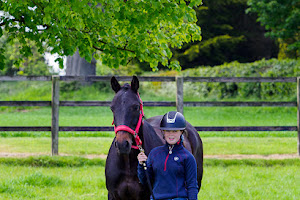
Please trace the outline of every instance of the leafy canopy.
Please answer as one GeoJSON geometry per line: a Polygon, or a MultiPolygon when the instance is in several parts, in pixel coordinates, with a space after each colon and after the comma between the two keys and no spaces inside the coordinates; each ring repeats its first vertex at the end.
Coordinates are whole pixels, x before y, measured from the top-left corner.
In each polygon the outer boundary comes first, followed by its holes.
{"type": "MultiPolygon", "coordinates": [[[[111,67],[117,68],[121,65],[126,65],[132,58],[136,58],[143,62],[148,62],[153,70],[157,69],[158,62],[171,68],[180,68],[178,61],[169,61],[172,55],[170,47],[180,47],[186,42],[201,40],[201,32],[200,27],[196,25],[197,18],[194,9],[202,4],[201,0],[126,0],[122,1],[118,0],[60,0],[0,0],[0,37],[3,35],[3,29],[8,33],[8,42],[12,42],[16,37],[22,45],[19,52],[25,56],[31,54],[31,49],[26,40],[34,41],[37,46],[40,53],[50,51],[52,54],[57,53],[61,56],[58,60],[62,68],[63,64],[63,56],[73,55],[78,48],[80,55],[90,62],[93,56],[97,59],[101,59],[103,63],[111,67]]],[[[0,51],[0,69],[3,64],[3,47],[0,51]]]]}
{"type": "Polygon", "coordinates": [[[300,51],[300,0],[282,0],[278,1],[272,0],[249,0],[247,4],[251,7],[246,11],[250,12],[254,12],[258,14],[258,21],[267,28],[270,32],[266,33],[269,37],[281,39],[288,43],[288,48],[291,50],[300,51]]]}

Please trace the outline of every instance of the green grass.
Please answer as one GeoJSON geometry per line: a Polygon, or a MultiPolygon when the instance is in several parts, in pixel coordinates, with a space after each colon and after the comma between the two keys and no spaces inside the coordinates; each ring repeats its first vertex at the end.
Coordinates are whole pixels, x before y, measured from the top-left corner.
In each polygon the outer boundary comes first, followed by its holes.
{"type": "Polygon", "coordinates": [[[287,108],[273,107],[208,107],[194,108],[190,107],[183,110],[186,117],[189,122],[194,125],[209,126],[297,126],[297,112],[296,108],[286,107],[287,108]]]}
{"type": "MultiPolygon", "coordinates": [[[[255,132],[250,131],[238,132],[234,131],[230,132],[231,131],[223,132],[219,131],[215,132],[214,131],[210,132],[199,132],[202,138],[207,137],[261,137],[297,137],[297,132],[295,131],[253,131],[255,132]]],[[[59,132],[59,137],[114,137],[114,132],[95,132],[82,131],[78,132],[59,132]]],[[[27,131],[21,132],[15,131],[17,132],[0,132],[0,137],[34,137],[32,138],[39,137],[51,137],[51,133],[49,132],[33,132],[27,131]]]]}
{"type": "MultiPolygon", "coordinates": [[[[225,154],[261,154],[265,155],[270,154],[289,154],[296,153],[297,143],[297,132],[276,132],[199,132],[204,144],[204,151],[206,155],[225,154]]],[[[296,126],[296,108],[229,108],[211,107],[209,108],[186,108],[184,112],[187,120],[196,126],[281,126],[287,125],[292,126],[296,126]]],[[[90,154],[106,154],[114,133],[112,132],[60,132],[59,147],[59,153],[79,155],[90,154]]],[[[1,138],[0,151],[12,152],[37,153],[51,153],[51,132],[0,132],[1,138]],[[21,140],[17,137],[23,137],[21,140]]],[[[60,126],[111,126],[113,117],[109,107],[60,107],[60,126]]],[[[28,110],[25,112],[3,112],[0,116],[0,126],[51,126],[51,108],[40,108],[38,109],[28,110]]],[[[145,113],[147,117],[163,114],[169,110],[176,109],[167,107],[157,108],[145,107],[145,113]]]]}
{"type": "MultiPolygon", "coordinates": [[[[20,199],[24,200],[31,199],[72,199],[77,200],[107,199],[104,172],[105,160],[99,159],[86,159],[81,156],[93,154],[100,155],[107,154],[114,136],[114,132],[59,132],[59,153],[73,156],[47,156],[20,158],[0,158],[0,199],[15,200],[20,199]]],[[[296,200],[300,195],[298,187],[300,178],[299,171],[300,159],[272,160],[255,159],[238,160],[204,159],[204,173],[201,191],[198,195],[199,199],[229,199],[247,199],[256,200],[283,199],[296,200]]],[[[199,132],[203,141],[204,155],[255,154],[259,155],[280,154],[297,154],[297,132],[251,132],[247,132],[199,132]]],[[[186,107],[183,112],[187,120],[194,126],[297,126],[297,108],[286,107],[282,108],[278,107],[186,107]]],[[[15,153],[51,154],[51,132],[0,132],[0,152],[15,153]]],[[[60,126],[111,126],[113,117],[109,107],[60,107],[60,113],[59,120],[60,126]]],[[[0,111],[0,126],[51,126],[51,107],[13,107],[8,109],[3,107],[0,111]]],[[[51,100],[50,92],[51,84],[42,83],[30,85],[18,82],[14,84],[17,92],[0,83],[1,100],[51,100]],[[23,86],[29,87],[26,92],[23,86]]],[[[71,92],[61,92],[61,100],[112,100],[113,92],[107,92],[96,91],[94,86],[71,92]]],[[[140,95],[144,101],[174,101],[175,93],[167,97],[162,96],[163,91],[158,92],[157,96],[143,88],[140,95]]],[[[162,107],[158,108],[144,107],[146,117],[162,115],[171,110],[176,110],[176,107],[162,107]]]]}
{"type": "MultiPolygon", "coordinates": [[[[275,107],[271,108],[265,108],[251,107],[247,108],[229,107],[225,108],[219,107],[207,107],[209,108],[199,107],[193,108],[189,107],[184,110],[185,117],[194,126],[297,126],[297,119],[296,108],[279,108],[275,107]]],[[[59,111],[60,113],[59,120],[60,126],[111,126],[113,117],[109,107],[61,107],[59,111]]],[[[43,107],[44,108],[28,109],[18,111],[14,110],[9,112],[2,112],[0,115],[0,126],[51,126],[51,108],[43,107]]],[[[297,132],[281,132],[283,131],[257,132],[254,131],[250,132],[201,132],[201,137],[297,137],[297,132]]],[[[106,136],[110,137],[114,136],[112,132],[61,132],[60,137],[101,137],[106,136]]],[[[50,133],[44,132],[0,132],[0,136],[5,137],[50,137],[50,133]]],[[[162,115],[170,110],[175,110],[175,107],[163,107],[157,108],[149,107],[145,107],[144,111],[147,118],[158,115],[162,115]]]]}
{"type": "Polygon", "coordinates": [[[288,137],[288,138],[267,137],[260,138],[252,137],[254,138],[244,137],[204,137],[203,139],[202,137],[204,149],[204,154],[209,155],[224,155],[239,154],[243,154],[247,155],[252,154],[268,155],[273,154],[297,154],[297,137],[292,138],[288,137]]]}
{"type": "MultiPolygon", "coordinates": [[[[249,154],[267,155],[274,154],[297,154],[297,137],[263,137],[259,138],[255,137],[203,137],[204,155],[212,155],[249,154]]],[[[61,137],[59,140],[59,153],[64,154],[78,155],[99,154],[107,154],[113,138],[111,137],[61,137]]],[[[39,137],[35,138],[31,137],[23,137],[21,138],[11,137],[0,138],[0,152],[15,153],[34,153],[51,154],[51,138],[39,137]]]]}
{"type": "Polygon", "coordinates": [[[1,95],[0,100],[5,101],[10,101],[8,100],[14,101],[14,100],[18,101],[25,100],[42,100],[46,101],[47,100],[51,100],[51,89],[52,85],[51,81],[47,82],[41,81],[23,81],[19,82],[1,82],[0,87],[0,91],[1,95]]]}
{"type": "MultiPolygon", "coordinates": [[[[0,159],[0,198],[6,200],[15,200],[20,199],[24,200],[31,199],[69,199],[80,200],[107,199],[107,191],[105,186],[104,165],[104,160],[96,159],[91,160],[77,157],[50,157],[44,156],[42,157],[0,159]]],[[[276,160],[226,160],[206,159],[204,162],[204,173],[201,190],[198,195],[199,199],[252,199],[266,200],[273,199],[285,199],[294,200],[298,199],[300,192],[298,187],[300,178],[299,169],[300,163],[300,159],[276,160]]]]}
{"type": "Polygon", "coordinates": [[[107,191],[105,186],[104,167],[102,166],[78,167],[66,167],[60,168],[56,167],[52,168],[46,167],[31,167],[9,166],[1,165],[0,174],[1,172],[0,193],[0,198],[9,200],[18,199],[26,200],[29,199],[98,199],[107,199],[107,191]]]}
{"type": "MultiPolygon", "coordinates": [[[[78,132],[59,132],[59,137],[115,137],[114,132],[97,132],[82,131],[78,132]]],[[[51,137],[51,132],[38,132],[40,131],[35,132],[19,131],[21,132],[18,131],[14,132],[0,132],[0,137],[30,137],[34,138],[39,137],[51,137]]]]}
{"type": "MultiPolygon", "coordinates": [[[[286,107],[283,108],[279,107],[186,107],[184,110],[185,117],[193,126],[297,126],[297,112],[296,108],[286,107]]],[[[113,117],[109,107],[60,107],[60,113],[59,120],[60,126],[111,126],[113,117]]],[[[13,107],[0,113],[0,126],[51,126],[51,107],[45,107],[39,108],[33,107],[13,107]]],[[[47,82],[3,82],[0,84],[1,100],[51,100],[50,91],[52,86],[47,82]]],[[[95,85],[87,87],[83,87],[79,90],[67,92],[62,89],[75,86],[71,84],[62,83],[61,88],[61,100],[111,100],[113,97],[113,92],[107,87],[102,87],[95,85]]],[[[296,132],[201,132],[201,137],[296,137],[296,132]]],[[[157,83],[148,83],[141,84],[141,95],[144,100],[175,100],[166,97],[162,91],[155,93],[149,93],[149,86],[154,91],[157,83]]],[[[114,133],[92,132],[61,132],[60,137],[99,137],[106,136],[111,137],[114,133]]],[[[38,132],[0,132],[0,136],[5,137],[50,137],[50,133],[38,132]]],[[[176,107],[145,107],[144,110],[147,118],[158,115],[162,115],[171,110],[176,110],[176,107]]]]}
{"type": "MultiPolygon", "coordinates": [[[[109,147],[114,136],[114,132],[59,132],[59,153],[74,156],[47,156],[20,158],[0,158],[0,199],[14,200],[21,199],[76,199],[107,199],[107,191],[105,187],[104,166],[106,160],[98,159],[88,159],[81,157],[90,154],[107,154],[109,147]]],[[[249,199],[253,200],[270,199],[298,199],[300,195],[299,187],[300,181],[299,171],[300,159],[272,160],[255,159],[237,160],[204,159],[204,173],[201,191],[198,195],[199,199],[249,199]]],[[[297,154],[297,132],[293,132],[199,132],[203,141],[204,149],[204,155],[255,154],[261,155],[276,154],[297,154]]],[[[297,108],[284,107],[186,107],[183,112],[187,120],[194,126],[297,126],[297,108]]],[[[51,155],[51,132],[0,132],[0,152],[15,153],[30,153],[51,155]]],[[[111,126],[113,117],[109,107],[60,107],[60,114],[59,118],[60,126],[111,126]]],[[[0,107],[0,126],[51,126],[51,107],[0,107]]],[[[0,100],[38,100],[51,101],[51,82],[0,82],[0,100]]],[[[78,90],[78,84],[61,82],[60,100],[100,100],[107,101],[112,100],[114,93],[109,87],[109,83],[98,83],[78,90]],[[67,91],[73,88],[75,91],[67,91]]],[[[143,101],[176,101],[175,83],[165,84],[163,88],[158,90],[160,83],[146,83],[141,83],[140,94],[143,101]]],[[[194,85],[185,85],[185,101],[198,101],[221,100],[216,96],[204,98],[202,93],[195,93],[193,89],[194,85]]],[[[171,110],[176,110],[176,107],[144,107],[146,117],[162,115],[171,110]]],[[[222,99],[229,101],[259,101],[264,100],[253,97],[246,99],[237,98],[231,99],[222,99]]],[[[273,101],[288,100],[295,100],[295,97],[284,97],[273,101]]]]}
{"type": "MultiPolygon", "coordinates": [[[[0,165],[11,166],[15,166],[38,167],[46,167],[50,168],[61,167],[78,167],[101,166],[105,166],[105,159],[101,158],[96,158],[90,159],[79,156],[29,156],[31,157],[19,158],[0,158],[0,165]]],[[[300,166],[300,160],[298,159],[238,159],[214,159],[204,158],[204,162],[203,164],[204,168],[209,167],[224,167],[224,168],[233,166],[237,166],[244,167],[244,166],[259,167],[292,166],[300,166]]]]}
{"type": "Polygon", "coordinates": [[[105,160],[103,159],[98,158],[90,159],[85,158],[76,156],[29,156],[31,157],[21,158],[0,158],[0,164],[6,165],[9,166],[16,166],[37,167],[50,167],[48,168],[55,167],[76,167],[97,166],[105,166],[105,160]]]}
{"type": "MultiPolygon", "coordinates": [[[[288,108],[281,108],[275,107],[271,108],[249,107],[188,107],[184,109],[184,114],[187,120],[194,126],[297,126],[297,112],[296,108],[286,107],[288,108]]],[[[113,118],[112,112],[110,111],[109,107],[60,107],[59,114],[60,126],[111,126],[113,118]]],[[[44,107],[39,109],[7,112],[2,112],[0,116],[0,126],[51,126],[51,108],[44,107]]],[[[175,107],[145,107],[144,110],[146,117],[149,118],[158,115],[162,115],[171,110],[175,110],[175,107]]]]}
{"type": "Polygon", "coordinates": [[[203,186],[198,199],[215,199],[230,200],[234,199],[253,200],[255,199],[260,200],[268,200],[272,199],[281,200],[285,199],[294,200],[298,199],[300,194],[299,185],[300,176],[299,173],[299,166],[292,166],[286,167],[278,166],[268,167],[240,165],[236,166],[222,167],[216,166],[204,168],[203,186]]]}
{"type": "MultiPolygon", "coordinates": [[[[5,101],[14,101],[12,100],[19,101],[33,100],[46,101],[51,101],[51,93],[52,81],[23,81],[15,82],[5,81],[0,83],[0,94],[1,92],[0,100],[5,101]]],[[[84,87],[80,86],[80,83],[66,82],[61,81],[60,84],[60,100],[78,100],[76,101],[83,100],[112,100],[114,93],[110,88],[109,83],[104,83],[99,82],[93,85],[84,87]]]]}
{"type": "MultiPolygon", "coordinates": [[[[66,138],[59,138],[59,153],[64,154],[82,155],[89,154],[107,154],[110,146],[113,139],[112,137],[101,137],[93,138],[95,137],[84,138],[80,137],[80,138],[66,138]]],[[[41,137],[37,138],[27,137],[18,138],[10,137],[8,138],[0,138],[0,152],[15,153],[34,153],[51,154],[51,137],[47,138],[41,137]]]]}
{"type": "MultiPolygon", "coordinates": [[[[112,113],[108,107],[61,107],[59,110],[59,120],[60,126],[104,126],[111,125],[113,118],[112,113]]],[[[51,108],[44,107],[39,109],[29,110],[24,110],[19,112],[13,111],[15,112],[5,112],[1,113],[0,118],[0,126],[51,126],[51,108]]]]}

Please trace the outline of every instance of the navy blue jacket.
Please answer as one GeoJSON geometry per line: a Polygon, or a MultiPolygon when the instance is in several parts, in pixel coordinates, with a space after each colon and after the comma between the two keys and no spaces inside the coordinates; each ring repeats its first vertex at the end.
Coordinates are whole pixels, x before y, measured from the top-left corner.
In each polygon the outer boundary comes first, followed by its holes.
{"type": "MultiPolygon", "coordinates": [[[[155,198],[158,199],[179,198],[177,197],[187,198],[190,200],[196,200],[198,192],[197,175],[197,165],[194,157],[188,150],[183,147],[182,142],[174,145],[173,149],[171,154],[169,154],[169,144],[154,148],[150,153],[147,160],[147,173],[149,173],[150,178],[153,182],[153,193],[155,198]]],[[[138,178],[142,184],[146,185],[147,183],[145,172],[142,165],[139,164],[138,169],[138,178]]]]}

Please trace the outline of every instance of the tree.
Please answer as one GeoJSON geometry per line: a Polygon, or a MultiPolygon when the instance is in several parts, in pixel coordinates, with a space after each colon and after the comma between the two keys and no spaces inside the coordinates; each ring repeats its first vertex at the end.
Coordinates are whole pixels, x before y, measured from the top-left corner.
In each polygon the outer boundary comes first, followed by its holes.
{"type": "Polygon", "coordinates": [[[265,34],[269,37],[279,39],[280,42],[287,44],[288,56],[294,58],[299,57],[300,51],[300,0],[282,0],[278,1],[272,0],[249,0],[248,3],[249,7],[248,12],[254,12],[258,14],[258,21],[270,31],[265,34]]]}
{"type": "MultiPolygon", "coordinates": [[[[139,0],[70,0],[66,1],[34,0],[0,0],[0,8],[3,12],[0,17],[0,37],[3,33],[2,28],[9,33],[8,40],[10,43],[16,37],[22,45],[20,53],[26,56],[31,54],[30,48],[26,43],[26,38],[35,42],[40,53],[44,52],[48,49],[52,54],[57,53],[62,57],[57,60],[63,66],[63,56],[69,56],[74,54],[78,48],[80,56],[91,62],[93,56],[97,59],[101,59],[102,63],[116,68],[120,65],[125,65],[133,58],[150,63],[150,67],[155,70],[157,67],[158,63],[171,68],[180,68],[178,62],[169,60],[172,55],[170,47],[181,47],[183,43],[192,41],[201,40],[201,32],[200,27],[195,24],[197,20],[195,10],[193,9],[201,5],[201,0],[149,0],[145,1],[139,0]]],[[[3,62],[3,49],[0,50],[0,67],[3,62]]]]}
{"type": "Polygon", "coordinates": [[[210,0],[204,2],[202,6],[196,9],[197,17],[198,19],[197,24],[202,28],[202,42],[198,41],[186,44],[180,49],[176,49],[173,51],[175,56],[180,62],[183,69],[197,66],[206,65],[213,66],[222,64],[226,62],[238,61],[241,62],[251,62],[265,58],[269,58],[276,57],[278,52],[278,48],[274,40],[264,37],[265,29],[256,22],[257,17],[254,13],[246,14],[245,12],[247,8],[247,0],[210,0]]]}
{"type": "Polygon", "coordinates": [[[66,64],[66,75],[77,76],[81,76],[96,75],[96,61],[94,57],[90,63],[85,60],[85,59],[80,57],[79,52],[80,51],[76,51],[76,53],[72,56],[68,56],[66,64]]]}

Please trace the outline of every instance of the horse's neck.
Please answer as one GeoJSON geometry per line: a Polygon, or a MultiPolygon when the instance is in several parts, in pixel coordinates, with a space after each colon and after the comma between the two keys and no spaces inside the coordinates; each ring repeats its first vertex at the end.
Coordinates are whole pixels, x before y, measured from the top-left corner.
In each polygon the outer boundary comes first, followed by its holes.
{"type": "Polygon", "coordinates": [[[141,126],[140,130],[142,134],[141,135],[140,137],[142,138],[143,145],[142,145],[144,149],[146,154],[148,155],[153,148],[159,146],[163,145],[164,143],[164,141],[162,137],[161,139],[157,133],[156,133],[154,129],[151,125],[152,124],[148,123],[145,119],[143,126],[141,126]]]}

